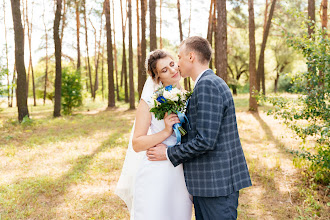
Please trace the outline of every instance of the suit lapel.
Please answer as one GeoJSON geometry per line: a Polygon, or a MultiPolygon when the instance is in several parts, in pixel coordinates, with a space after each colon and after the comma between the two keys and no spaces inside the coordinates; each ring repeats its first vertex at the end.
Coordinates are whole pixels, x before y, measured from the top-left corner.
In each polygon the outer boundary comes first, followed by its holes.
{"type": "MultiPolygon", "coordinates": [[[[194,91],[196,87],[199,83],[202,78],[207,76],[209,75],[216,74],[212,71],[214,70],[209,69],[207,70],[206,70],[200,78],[197,83],[194,87],[194,91]]],[[[193,94],[190,98],[187,108],[187,117],[190,111],[191,111],[190,109],[191,107],[195,107],[196,106],[192,106],[191,98],[192,99],[193,99],[194,93],[193,91],[193,94]]]]}

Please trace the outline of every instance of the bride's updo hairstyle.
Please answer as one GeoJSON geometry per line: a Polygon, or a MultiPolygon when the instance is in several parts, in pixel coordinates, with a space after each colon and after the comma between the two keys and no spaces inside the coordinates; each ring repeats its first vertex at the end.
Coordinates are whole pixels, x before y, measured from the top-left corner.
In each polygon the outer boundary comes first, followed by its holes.
{"type": "Polygon", "coordinates": [[[157,66],[157,61],[166,57],[169,57],[173,59],[173,58],[170,54],[165,51],[160,49],[153,50],[155,51],[150,52],[145,62],[145,67],[148,73],[156,83],[159,83],[159,78],[156,66],[157,66]]]}

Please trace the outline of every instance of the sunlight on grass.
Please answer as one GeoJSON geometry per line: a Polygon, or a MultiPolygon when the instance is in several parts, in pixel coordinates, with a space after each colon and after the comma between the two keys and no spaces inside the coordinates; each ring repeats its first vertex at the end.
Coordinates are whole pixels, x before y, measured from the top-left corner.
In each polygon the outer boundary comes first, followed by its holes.
{"type": "MultiPolygon", "coordinates": [[[[125,205],[114,193],[124,160],[131,128],[135,115],[135,111],[128,111],[127,103],[118,103],[118,107],[107,111],[107,104],[101,100],[94,102],[87,102],[84,107],[77,110],[73,116],[65,116],[54,119],[52,115],[52,107],[50,102],[45,106],[32,107],[32,119],[23,125],[17,123],[15,108],[5,110],[1,113],[0,124],[0,219],[129,219],[129,215],[125,205]]],[[[309,190],[303,190],[296,185],[300,182],[299,173],[292,163],[292,156],[287,150],[298,149],[300,142],[280,123],[264,112],[269,106],[260,107],[260,114],[252,114],[246,111],[248,107],[248,95],[243,94],[234,98],[236,107],[239,132],[254,186],[240,191],[240,201],[238,209],[238,219],[294,219],[302,216],[309,217],[317,211],[320,215],[327,216],[325,207],[317,202],[309,190]]]]}
{"type": "MultiPolygon", "coordinates": [[[[113,188],[118,179],[122,165],[127,145],[127,140],[134,118],[134,112],[118,108],[111,111],[99,111],[94,114],[83,113],[79,115],[54,119],[38,117],[32,120],[32,124],[27,127],[7,120],[3,126],[5,130],[1,131],[0,170],[0,207],[1,219],[66,219],[70,218],[77,219],[128,219],[128,213],[124,208],[124,204],[113,193],[113,188]]],[[[91,104],[88,108],[100,107],[91,104]]]]}

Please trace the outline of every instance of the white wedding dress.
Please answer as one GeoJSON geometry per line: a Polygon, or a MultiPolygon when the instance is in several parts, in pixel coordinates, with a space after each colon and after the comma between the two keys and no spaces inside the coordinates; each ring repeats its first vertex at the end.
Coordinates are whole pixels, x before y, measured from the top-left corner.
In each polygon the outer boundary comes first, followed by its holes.
{"type": "MultiPolygon", "coordinates": [[[[144,150],[144,152],[138,153],[138,159],[133,163],[126,161],[129,158],[127,154],[123,170],[115,192],[125,201],[130,211],[131,219],[138,220],[191,220],[192,212],[192,198],[187,190],[184,178],[183,168],[182,164],[176,167],[175,168],[169,160],[163,161],[149,161],[144,150]],[[123,176],[127,171],[127,166],[125,170],[125,163],[131,163],[131,171],[135,167],[135,171],[131,172],[131,176],[135,174],[135,177],[128,178],[125,182],[127,187],[131,184],[131,190],[127,190],[124,192],[130,192],[124,194],[119,192],[124,184],[119,182],[124,182],[125,177],[123,176]]],[[[152,118],[148,134],[154,134],[162,131],[165,127],[164,121],[156,119],[152,113],[152,118]]],[[[145,86],[141,98],[149,104],[151,100],[153,89],[146,89],[146,85],[145,86]]],[[[172,146],[176,144],[176,138],[174,134],[162,142],[168,146],[172,146]]]]}

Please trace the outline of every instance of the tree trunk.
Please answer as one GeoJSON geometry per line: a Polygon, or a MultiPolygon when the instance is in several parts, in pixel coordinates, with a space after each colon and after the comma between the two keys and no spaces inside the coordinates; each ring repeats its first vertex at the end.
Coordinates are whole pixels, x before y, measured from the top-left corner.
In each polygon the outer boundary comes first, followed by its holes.
{"type": "Polygon", "coordinates": [[[47,93],[48,77],[48,35],[46,35],[46,58],[45,63],[46,61],[45,77],[44,93],[43,101],[44,106],[45,104],[47,93]]]}
{"type": "MultiPolygon", "coordinates": [[[[269,6],[268,0],[266,0],[264,15],[264,21],[263,30],[263,34],[265,34],[265,32],[267,25],[268,10],[269,6]]],[[[264,66],[262,72],[262,73],[260,77],[260,80],[258,81],[261,81],[263,94],[265,95],[265,75],[264,66]]],[[[257,73],[258,75],[258,71],[257,69],[257,73]]],[[[259,84],[260,86],[260,83],[259,84]]]]}
{"type": "Polygon", "coordinates": [[[248,0],[249,20],[249,43],[250,47],[249,52],[250,56],[249,61],[249,72],[250,76],[249,77],[250,87],[249,108],[250,111],[257,111],[258,109],[256,98],[254,97],[256,88],[256,55],[255,36],[255,32],[254,11],[254,5],[253,0],[248,0]]]}
{"type": "Polygon", "coordinates": [[[24,21],[27,21],[23,18],[25,18],[25,13],[26,9],[24,4],[24,0],[21,0],[22,6],[22,11],[23,25],[24,40],[25,42],[25,30],[26,22],[24,21]]]}
{"type": "Polygon", "coordinates": [[[150,51],[155,51],[153,50],[157,49],[157,43],[156,26],[157,22],[156,21],[156,1],[154,0],[149,0],[149,7],[150,13],[149,11],[150,17],[150,51]]]}
{"type": "Polygon", "coordinates": [[[77,33],[76,31],[77,39],[77,70],[80,71],[81,62],[80,47],[80,9],[79,5],[80,7],[80,2],[79,0],[75,0],[76,18],[76,25],[77,33]]]}
{"type": "MultiPolygon", "coordinates": [[[[245,72],[247,71],[243,69],[242,71],[242,67],[239,69],[238,70],[237,65],[235,65],[236,67],[236,74],[237,72],[236,78],[236,82],[239,82],[240,77],[242,76],[244,72],[245,72]]],[[[237,85],[233,85],[233,95],[237,95],[237,85]]],[[[232,71],[231,72],[234,79],[235,78],[234,74],[230,67],[229,66],[228,64],[228,69],[232,71]]]]}
{"type": "Polygon", "coordinates": [[[141,50],[140,33],[140,25],[139,8],[139,0],[136,0],[136,6],[137,24],[137,57],[138,75],[138,88],[139,100],[140,98],[142,93],[143,87],[144,86],[142,80],[142,73],[143,75],[141,64],[141,50]]]}
{"type": "Polygon", "coordinates": [[[274,92],[277,93],[278,87],[279,78],[281,73],[283,73],[283,72],[285,68],[289,63],[287,60],[283,65],[282,64],[280,68],[279,65],[276,69],[277,75],[275,81],[274,92]]]}
{"type": "Polygon", "coordinates": [[[265,8],[264,15],[264,20],[263,31],[263,35],[265,33],[267,21],[268,13],[268,9],[269,5],[268,0],[266,0],[265,8]]]}
{"type": "MultiPolygon", "coordinates": [[[[179,32],[180,36],[180,42],[184,41],[183,40],[182,22],[181,19],[181,13],[180,0],[177,0],[177,4],[178,16],[179,32]]],[[[188,78],[185,78],[184,81],[184,86],[185,90],[188,90],[188,78]]]]}
{"type": "Polygon", "coordinates": [[[60,36],[61,46],[62,44],[63,37],[64,35],[64,30],[66,26],[66,10],[67,12],[66,8],[67,4],[66,6],[66,0],[63,0],[63,6],[62,21],[61,38],[60,36]]]}
{"type": "Polygon", "coordinates": [[[98,73],[100,57],[101,49],[102,29],[103,31],[103,12],[101,15],[101,26],[99,36],[99,40],[95,46],[95,48],[99,48],[96,50],[95,58],[96,56],[95,73],[94,90],[94,100],[96,96],[96,91],[98,90],[99,84],[98,73]]]}
{"type": "Polygon", "coordinates": [[[108,72],[108,108],[115,107],[115,91],[114,86],[113,67],[113,55],[111,27],[110,10],[110,5],[109,0],[105,0],[104,4],[105,8],[106,23],[107,41],[107,52],[108,72]]]}
{"type": "Polygon", "coordinates": [[[92,79],[91,70],[90,60],[89,55],[88,38],[88,31],[87,22],[86,5],[86,0],[83,0],[84,6],[84,17],[85,33],[85,42],[86,48],[87,64],[86,64],[88,69],[89,85],[92,97],[93,99],[94,97],[94,91],[92,79]]]}
{"type": "Polygon", "coordinates": [[[146,59],[146,21],[147,5],[147,1],[145,0],[140,0],[141,4],[141,60],[140,58],[141,65],[140,63],[141,69],[141,81],[142,89],[146,79],[145,61],[146,59]]]}
{"type": "Polygon", "coordinates": [[[308,21],[309,19],[308,26],[308,31],[309,37],[312,37],[312,35],[315,31],[314,32],[315,18],[315,0],[308,0],[308,21]]]}
{"type": "Polygon", "coordinates": [[[15,47],[15,62],[17,65],[17,90],[16,94],[17,98],[18,114],[18,120],[21,122],[25,116],[29,116],[28,107],[27,107],[26,84],[26,73],[24,61],[24,33],[21,21],[20,0],[11,0],[12,11],[13,23],[14,27],[15,47]]]}
{"type": "Polygon", "coordinates": [[[10,103],[11,96],[10,89],[10,83],[9,72],[9,68],[8,51],[8,46],[7,35],[6,18],[6,9],[5,11],[6,7],[5,0],[3,2],[4,19],[4,24],[5,40],[5,45],[6,61],[7,77],[7,81],[8,97],[8,107],[12,107],[12,103],[10,103]]]}
{"type": "MultiPolygon", "coordinates": [[[[124,20],[123,11],[122,4],[122,0],[120,0],[121,16],[122,31],[122,35],[124,35],[124,31],[127,29],[125,28],[126,24],[127,17],[126,15],[125,26],[124,25],[124,20]]],[[[123,65],[123,55],[124,55],[122,52],[122,66],[120,81],[120,86],[122,89],[123,85],[124,78],[123,65]]],[[[122,48],[123,50],[124,42],[124,38],[123,36],[123,40],[122,44],[123,44],[122,48]]]]}
{"type": "MultiPolygon", "coordinates": [[[[126,53],[125,38],[126,30],[126,26],[127,16],[126,16],[125,21],[125,25],[124,22],[123,13],[122,4],[122,0],[120,0],[121,6],[122,25],[122,29],[123,47],[122,64],[122,71],[121,78],[122,82],[124,80],[125,99],[126,104],[127,103],[129,102],[128,91],[127,74],[127,68],[126,53]]],[[[125,8],[126,14],[127,15],[127,8],[126,10],[127,4],[126,5],[125,3],[125,8]]],[[[127,3],[127,1],[125,2],[127,3]]]]}
{"type": "MultiPolygon", "coordinates": [[[[30,72],[31,70],[32,80],[32,88],[33,92],[34,106],[36,106],[36,99],[35,88],[34,73],[32,59],[32,21],[30,22],[29,20],[27,4],[28,5],[26,2],[26,21],[28,33],[28,37],[29,51],[29,61],[28,76],[30,76],[30,72]]],[[[34,3],[32,1],[31,20],[33,19],[33,5],[34,3]]],[[[27,92],[27,97],[28,95],[28,90],[27,92]]],[[[29,78],[28,81],[29,83],[29,78]]],[[[28,85],[27,88],[29,85],[28,83],[28,85]]]]}
{"type": "Polygon", "coordinates": [[[114,39],[113,43],[114,55],[115,71],[116,81],[116,91],[117,101],[120,101],[119,90],[118,72],[118,65],[117,54],[116,39],[115,22],[115,18],[114,13],[115,15],[114,4],[114,0],[112,0],[112,7],[113,23],[113,33],[114,39]]]}
{"type": "Polygon", "coordinates": [[[190,4],[189,15],[189,22],[188,33],[188,37],[190,37],[191,27],[191,19],[192,5],[192,0],[190,0],[190,4]]]}
{"type": "MultiPolygon", "coordinates": [[[[86,76],[85,74],[86,78],[89,78],[87,69],[88,69],[87,55],[86,57],[85,55],[85,65],[84,69],[86,76]]],[[[86,82],[86,91],[88,92],[89,89],[88,80],[84,81],[86,82]]]]}
{"type": "MultiPolygon", "coordinates": [[[[260,91],[260,85],[262,81],[262,85],[264,85],[264,64],[260,69],[258,65],[257,74],[257,90],[260,91]],[[261,72],[262,70],[263,74],[260,74],[260,70],[261,72]]],[[[264,15],[264,20],[263,31],[263,35],[264,37],[267,25],[268,10],[269,4],[268,5],[268,0],[266,0],[264,15]]],[[[261,57],[259,57],[259,61],[260,63],[260,59],[261,57]]],[[[264,57],[261,58],[264,59],[264,57]]],[[[263,61],[262,61],[263,63],[265,62],[263,61]]],[[[261,54],[259,55],[261,56],[261,54]]]]}
{"type": "Polygon", "coordinates": [[[260,90],[260,82],[262,82],[262,90],[264,95],[266,94],[265,89],[265,82],[264,63],[264,54],[266,46],[267,39],[269,34],[271,23],[272,18],[274,13],[276,2],[276,0],[273,0],[272,3],[267,21],[267,22],[263,35],[263,39],[261,47],[258,65],[257,74],[257,88],[259,92],[260,90]]]}
{"type": "MultiPolygon", "coordinates": [[[[23,11],[24,27],[24,35],[25,33],[26,28],[25,30],[25,28],[27,25],[29,31],[29,28],[29,24],[27,22],[28,18],[27,20],[28,14],[28,5],[27,0],[26,1],[24,6],[24,1],[22,0],[23,11]]],[[[30,72],[31,65],[30,64],[30,59],[29,61],[27,76],[27,83],[26,81],[27,85],[26,88],[27,98],[28,100],[29,94],[29,88],[30,72]]],[[[28,30],[28,35],[29,37],[29,32],[28,30]]]]}
{"type": "Polygon", "coordinates": [[[164,48],[163,47],[162,31],[162,0],[160,0],[160,37],[159,35],[160,41],[160,49],[164,48]]]}
{"type": "Polygon", "coordinates": [[[226,4],[226,0],[219,0],[217,4],[218,17],[217,18],[217,24],[218,34],[216,40],[218,43],[217,47],[218,53],[218,60],[217,62],[218,66],[216,67],[217,71],[217,75],[221,77],[226,83],[227,81],[227,67],[228,63],[227,58],[227,17],[226,4]]]}
{"type": "MultiPolygon", "coordinates": [[[[92,22],[90,18],[89,19],[90,23],[92,27],[94,34],[94,68],[95,72],[94,76],[95,76],[94,80],[93,89],[92,93],[93,101],[95,101],[95,96],[96,98],[95,93],[96,90],[95,85],[97,84],[96,79],[97,79],[96,77],[96,73],[97,57],[97,31],[92,22]]],[[[92,77],[93,79],[93,76],[92,77]]],[[[93,81],[92,82],[93,84],[93,81]]]]}
{"type": "Polygon", "coordinates": [[[132,15],[131,0],[128,0],[128,9],[129,27],[129,78],[130,96],[130,109],[135,109],[135,100],[134,87],[133,68],[133,55],[132,36],[132,15]]]}
{"type": "Polygon", "coordinates": [[[127,72],[127,64],[126,51],[126,47],[124,44],[123,49],[123,56],[122,60],[123,58],[122,70],[124,77],[124,82],[125,98],[125,102],[128,103],[129,101],[128,85],[127,72]]]}
{"type": "Polygon", "coordinates": [[[234,84],[232,90],[233,88],[233,95],[236,96],[237,96],[237,86],[235,85],[234,84]]]}
{"type": "Polygon", "coordinates": [[[277,58],[276,59],[276,64],[277,62],[276,66],[275,71],[276,69],[276,77],[274,81],[274,93],[277,93],[278,87],[278,83],[280,74],[279,67],[280,69],[280,65],[277,58]]]}
{"type": "Polygon", "coordinates": [[[208,26],[207,35],[207,39],[211,44],[211,39],[210,41],[212,32],[213,15],[213,10],[214,0],[211,0],[210,5],[209,13],[208,26]]]}
{"type": "MultiPolygon", "coordinates": [[[[233,85],[233,95],[237,96],[237,85],[233,85]]],[[[237,83],[239,81],[240,75],[237,75],[236,78],[237,83]]]]}
{"type": "MultiPolygon", "coordinates": [[[[315,0],[308,0],[308,25],[307,23],[308,29],[308,34],[310,39],[311,37],[311,40],[315,40],[314,39],[313,35],[315,31],[314,32],[315,22],[315,0]]],[[[308,81],[307,84],[308,84],[307,89],[309,90],[314,87],[314,85],[312,81],[308,81]]],[[[310,73],[314,71],[312,67],[310,65],[308,68],[308,72],[310,72],[310,73]]]]}
{"type": "MultiPolygon", "coordinates": [[[[218,48],[217,43],[218,45],[217,37],[218,33],[217,26],[217,1],[215,0],[214,3],[213,21],[213,27],[214,37],[213,35],[214,39],[214,46],[215,50],[214,55],[214,65],[216,69],[218,65],[217,63],[218,57],[217,59],[218,55],[218,50],[215,48],[218,48]]],[[[216,74],[218,74],[217,71],[216,74]]]]}
{"type": "Polygon", "coordinates": [[[54,113],[54,117],[58,117],[61,116],[61,87],[62,79],[61,58],[61,42],[59,34],[59,29],[61,17],[62,1],[63,0],[56,0],[56,9],[54,23],[54,34],[55,54],[56,67],[55,88],[55,98],[54,113]]]}
{"type": "Polygon", "coordinates": [[[101,74],[102,88],[102,100],[104,100],[104,46],[102,46],[102,57],[101,70],[101,74]]]}
{"type": "Polygon", "coordinates": [[[274,84],[274,93],[277,93],[278,87],[279,75],[280,77],[278,69],[277,71],[276,78],[274,84]]]}
{"type": "MultiPolygon", "coordinates": [[[[17,84],[16,77],[16,64],[15,62],[14,67],[12,82],[12,85],[17,84]]],[[[14,90],[14,86],[12,86],[11,89],[11,95],[12,93],[11,98],[11,107],[13,107],[13,102],[14,90]]],[[[17,103],[17,95],[16,95],[16,106],[18,106],[17,103]]],[[[16,90],[15,88],[16,93],[17,94],[17,88],[16,90]]]]}
{"type": "Polygon", "coordinates": [[[103,21],[102,16],[103,18],[103,12],[101,15],[101,26],[100,30],[99,41],[97,41],[97,31],[92,22],[91,19],[89,19],[92,27],[94,31],[94,45],[95,43],[94,50],[94,58],[95,72],[95,76],[93,88],[93,100],[95,100],[96,96],[96,92],[98,89],[99,82],[98,79],[98,74],[100,54],[101,41],[103,25],[103,21]]]}
{"type": "Polygon", "coordinates": [[[181,43],[183,40],[183,33],[182,28],[181,15],[180,4],[180,0],[177,0],[177,4],[178,16],[179,27],[180,41],[181,43]]]}
{"type": "Polygon", "coordinates": [[[188,90],[191,91],[192,90],[191,87],[191,82],[189,77],[188,80],[188,90]]]}
{"type": "MultiPolygon", "coordinates": [[[[192,12],[191,14],[192,10],[192,0],[190,0],[190,4],[189,15],[189,24],[188,33],[188,37],[190,37],[191,27],[191,18],[192,12]]],[[[187,90],[190,91],[191,91],[191,84],[190,77],[188,77],[184,79],[187,80],[187,85],[188,83],[187,87],[187,90]]]]}
{"type": "Polygon", "coordinates": [[[35,86],[35,82],[34,71],[32,63],[32,55],[30,51],[30,58],[31,66],[32,80],[33,97],[34,101],[34,106],[38,105],[36,103],[36,97],[35,86]]]}
{"type": "Polygon", "coordinates": [[[321,17],[322,29],[323,29],[325,33],[324,32],[324,36],[327,36],[327,27],[328,17],[327,12],[328,4],[328,0],[322,0],[321,7],[321,12],[322,10],[321,17]]]}
{"type": "Polygon", "coordinates": [[[45,60],[46,64],[44,65],[46,65],[45,70],[45,80],[44,89],[43,104],[45,105],[47,93],[48,76],[48,35],[47,28],[45,20],[45,4],[44,6],[43,17],[43,21],[45,33],[46,43],[45,45],[46,49],[46,53],[45,60]]]}
{"type": "MultiPolygon", "coordinates": [[[[207,35],[207,39],[209,42],[212,48],[213,46],[213,16],[214,18],[213,12],[214,0],[211,0],[209,13],[208,28],[207,35]]],[[[209,68],[212,69],[213,69],[213,59],[211,55],[211,59],[209,64],[209,68]]]]}
{"type": "MultiPolygon", "coordinates": [[[[328,20],[327,13],[327,9],[328,1],[326,0],[322,0],[321,7],[321,17],[322,29],[324,32],[323,37],[326,38],[327,36],[327,18],[328,20]]],[[[319,73],[319,86],[323,87],[324,85],[324,75],[323,71],[320,70],[319,73]]]]}

